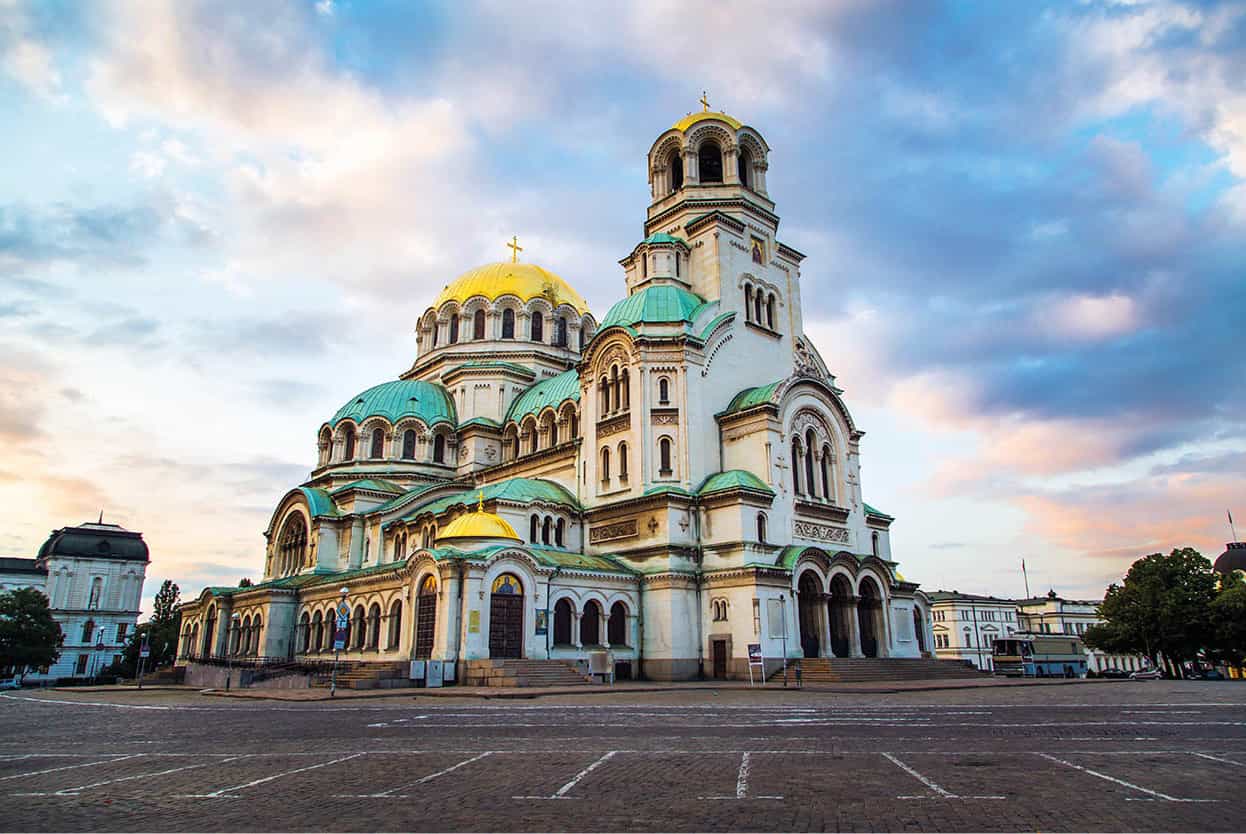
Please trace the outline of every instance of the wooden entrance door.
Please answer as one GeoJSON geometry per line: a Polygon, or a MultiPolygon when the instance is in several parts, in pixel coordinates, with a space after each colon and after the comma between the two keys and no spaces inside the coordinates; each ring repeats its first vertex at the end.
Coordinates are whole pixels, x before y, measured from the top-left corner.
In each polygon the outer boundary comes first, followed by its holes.
{"type": "Polygon", "coordinates": [[[716,679],[725,679],[727,676],[727,640],[714,640],[712,643],[712,676],[716,679]]]}
{"type": "Polygon", "coordinates": [[[523,646],[523,627],[524,601],[522,587],[517,578],[509,574],[504,574],[494,581],[490,607],[489,650],[491,658],[521,658],[523,646]]]}
{"type": "Polygon", "coordinates": [[[415,643],[415,659],[431,659],[435,638],[437,591],[435,579],[431,575],[425,577],[421,585],[417,599],[415,643]]]}

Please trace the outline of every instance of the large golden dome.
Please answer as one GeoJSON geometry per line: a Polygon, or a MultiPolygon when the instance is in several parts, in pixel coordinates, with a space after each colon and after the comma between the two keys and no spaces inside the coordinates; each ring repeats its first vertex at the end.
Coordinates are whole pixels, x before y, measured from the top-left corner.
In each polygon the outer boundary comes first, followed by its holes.
{"type": "Polygon", "coordinates": [[[722,112],[706,110],[689,114],[675,123],[672,128],[685,133],[692,125],[704,120],[718,120],[726,123],[734,130],[738,130],[744,125],[733,117],[722,112]]]}
{"type": "Polygon", "coordinates": [[[508,522],[496,514],[485,511],[483,507],[483,498],[480,498],[476,511],[464,514],[454,519],[444,528],[438,531],[436,538],[438,543],[460,539],[507,539],[519,542],[523,541],[508,522]]]}
{"type": "Polygon", "coordinates": [[[525,302],[538,297],[544,297],[554,306],[564,303],[571,305],[581,314],[589,312],[587,302],[565,281],[558,275],[535,264],[520,262],[499,262],[481,266],[463,273],[445,287],[434,302],[434,307],[438,308],[447,301],[465,302],[473,296],[482,296],[492,301],[506,295],[513,295],[525,302]]]}

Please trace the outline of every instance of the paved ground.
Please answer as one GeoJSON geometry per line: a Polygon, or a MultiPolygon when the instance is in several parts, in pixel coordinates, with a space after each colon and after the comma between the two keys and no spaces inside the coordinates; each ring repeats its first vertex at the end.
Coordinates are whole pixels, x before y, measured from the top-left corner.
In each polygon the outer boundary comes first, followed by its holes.
{"type": "Polygon", "coordinates": [[[288,703],[210,698],[184,692],[104,693],[7,693],[0,695],[0,814],[3,830],[702,830],[1097,830],[1234,831],[1246,826],[1246,685],[1233,683],[1125,682],[1108,685],[958,690],[879,695],[727,690],[554,697],[524,702],[405,698],[331,703],[288,703]]]}

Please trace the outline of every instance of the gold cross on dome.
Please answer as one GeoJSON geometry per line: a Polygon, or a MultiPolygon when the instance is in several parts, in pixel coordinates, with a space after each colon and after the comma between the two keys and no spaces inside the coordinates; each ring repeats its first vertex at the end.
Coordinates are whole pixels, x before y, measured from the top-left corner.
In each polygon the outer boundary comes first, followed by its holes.
{"type": "Polygon", "coordinates": [[[703,112],[708,112],[709,107],[709,103],[707,97],[707,92],[703,90],[703,94],[699,101],[703,106],[703,112]]]}
{"type": "Polygon", "coordinates": [[[523,251],[523,247],[519,247],[517,236],[513,236],[512,241],[505,246],[512,249],[512,263],[517,262],[517,256],[519,252],[523,251]]]}
{"type": "Polygon", "coordinates": [[[477,512],[484,512],[483,503],[483,490],[478,491],[478,507],[477,512]]]}

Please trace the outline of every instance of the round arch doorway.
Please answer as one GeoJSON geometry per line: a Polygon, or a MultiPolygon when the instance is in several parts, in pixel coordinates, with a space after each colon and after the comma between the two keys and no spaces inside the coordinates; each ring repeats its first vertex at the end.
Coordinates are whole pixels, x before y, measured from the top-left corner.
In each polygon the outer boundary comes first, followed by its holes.
{"type": "Polygon", "coordinates": [[[415,625],[415,659],[431,659],[435,640],[437,589],[436,579],[431,575],[426,575],[422,581],[418,592],[415,625]]]}
{"type": "Polygon", "coordinates": [[[499,576],[493,581],[490,606],[489,643],[489,657],[494,658],[521,658],[523,654],[523,620],[524,608],[523,587],[518,578],[508,573],[499,576]]]}
{"type": "Polygon", "coordinates": [[[797,588],[800,635],[802,651],[805,658],[819,658],[821,643],[820,636],[821,628],[820,609],[822,605],[822,590],[817,576],[812,571],[806,571],[800,577],[797,588]]]}

